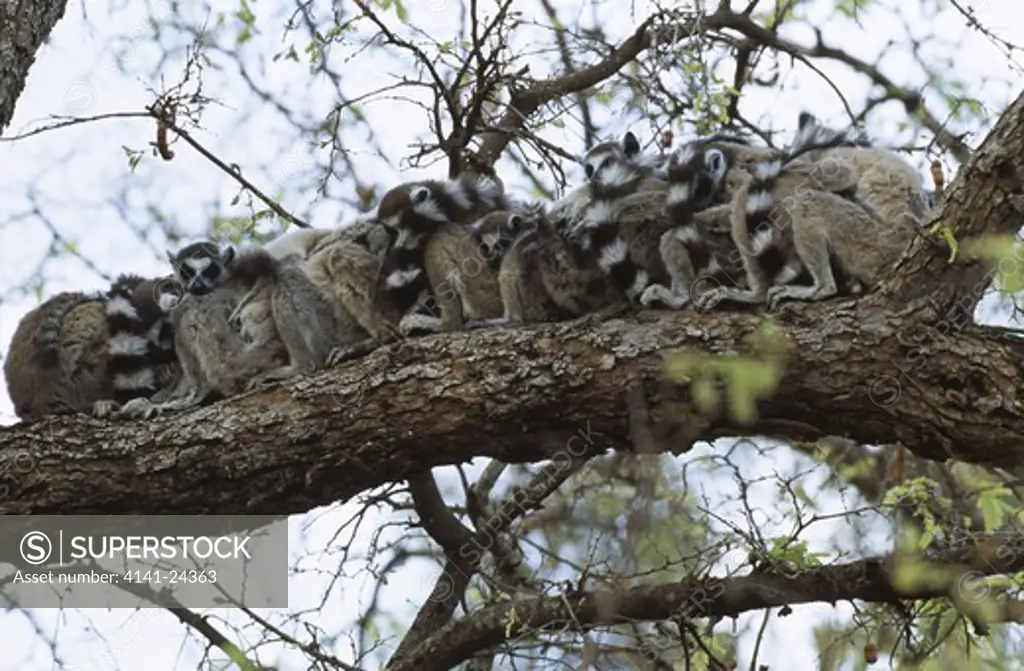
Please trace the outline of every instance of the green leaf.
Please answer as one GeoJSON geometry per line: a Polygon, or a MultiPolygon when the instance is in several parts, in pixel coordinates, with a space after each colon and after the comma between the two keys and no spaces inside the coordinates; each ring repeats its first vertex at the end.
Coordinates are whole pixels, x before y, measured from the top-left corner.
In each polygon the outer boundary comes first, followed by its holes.
{"type": "Polygon", "coordinates": [[[942,225],[936,224],[932,227],[931,232],[938,235],[944,239],[950,249],[950,255],[947,260],[947,263],[951,264],[955,261],[959,248],[959,244],[952,229],[949,225],[942,225]]]}
{"type": "Polygon", "coordinates": [[[224,640],[220,646],[238,668],[244,671],[259,671],[260,668],[247,658],[243,652],[235,645],[229,641],[224,640]]]}
{"type": "Polygon", "coordinates": [[[403,23],[407,21],[407,12],[404,6],[400,0],[393,0],[396,10],[396,14],[399,20],[403,22],[403,23]]]}
{"type": "Polygon", "coordinates": [[[837,0],[835,4],[836,11],[849,18],[857,18],[858,13],[866,7],[870,0],[837,0]]]}
{"type": "Polygon", "coordinates": [[[733,382],[729,387],[730,408],[733,419],[738,423],[742,425],[748,425],[754,423],[757,418],[756,396],[739,384],[733,382]]]}
{"type": "Polygon", "coordinates": [[[691,395],[696,406],[703,413],[710,414],[716,411],[719,403],[719,394],[714,380],[708,377],[703,377],[694,381],[691,386],[691,395]]]}
{"type": "Polygon", "coordinates": [[[1014,493],[1006,487],[996,487],[980,492],[978,499],[977,506],[981,510],[986,531],[993,531],[1003,526],[1016,508],[1011,502],[1014,493]]]}
{"type": "Polygon", "coordinates": [[[788,341],[779,327],[771,321],[766,321],[754,335],[752,347],[757,356],[721,355],[717,356],[700,353],[684,353],[671,358],[666,362],[667,374],[678,382],[690,382],[692,400],[698,410],[705,413],[717,410],[718,395],[716,386],[720,380],[724,381],[731,414],[737,422],[751,423],[757,420],[757,401],[774,393],[781,378],[784,356],[789,347],[788,341]]]}
{"type": "Polygon", "coordinates": [[[1024,256],[1024,244],[1013,235],[1000,235],[996,236],[985,236],[964,241],[961,246],[965,257],[972,259],[984,259],[995,271],[995,278],[1001,289],[1007,293],[1014,294],[1024,290],[1024,274],[1021,267],[1024,256]]]}

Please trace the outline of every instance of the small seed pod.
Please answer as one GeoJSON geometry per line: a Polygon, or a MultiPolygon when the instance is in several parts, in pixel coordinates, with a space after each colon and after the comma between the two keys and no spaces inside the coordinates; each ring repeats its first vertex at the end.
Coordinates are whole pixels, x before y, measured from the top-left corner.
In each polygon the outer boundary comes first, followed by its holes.
{"type": "Polygon", "coordinates": [[[931,164],[930,169],[937,197],[941,198],[945,183],[944,174],[941,163],[937,160],[933,160],[931,164]]]}
{"type": "Polygon", "coordinates": [[[156,147],[162,159],[168,161],[174,159],[175,153],[170,148],[168,144],[167,131],[167,127],[162,120],[157,120],[156,147]]]}

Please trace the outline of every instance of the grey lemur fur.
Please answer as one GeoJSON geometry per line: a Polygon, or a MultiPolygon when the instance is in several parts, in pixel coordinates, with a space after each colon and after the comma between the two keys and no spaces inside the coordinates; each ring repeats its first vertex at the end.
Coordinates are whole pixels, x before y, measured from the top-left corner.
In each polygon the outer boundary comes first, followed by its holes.
{"type": "Polygon", "coordinates": [[[511,205],[500,184],[489,178],[461,178],[444,181],[430,180],[399,185],[385,194],[378,207],[377,220],[391,231],[393,242],[388,254],[389,271],[384,286],[384,298],[405,314],[399,328],[406,333],[416,330],[436,331],[462,328],[467,320],[488,320],[502,315],[496,273],[481,256],[468,225],[489,212],[506,209],[511,205]],[[426,294],[440,307],[440,317],[436,318],[417,313],[412,309],[426,294]]]}
{"type": "Polygon", "coordinates": [[[14,333],[4,367],[10,398],[19,417],[31,421],[50,414],[89,413],[101,417],[109,415],[123,403],[153,395],[166,388],[175,374],[177,365],[170,341],[169,325],[161,312],[153,309],[161,280],[121,275],[105,293],[87,294],[78,291],[57,294],[23,316],[14,333]]]}
{"type": "Polygon", "coordinates": [[[149,418],[168,410],[181,410],[190,408],[208,401],[219,400],[241,392],[268,370],[270,366],[283,364],[284,358],[279,356],[279,349],[274,341],[246,342],[241,334],[230,326],[229,317],[236,300],[228,290],[216,290],[203,295],[186,294],[180,301],[166,303],[175,335],[175,346],[182,372],[180,379],[168,398],[158,403],[139,404],[131,409],[131,415],[149,418]]]}
{"type": "MultiPolygon", "coordinates": [[[[492,268],[497,271],[503,314],[501,318],[490,320],[491,325],[512,325],[528,323],[558,321],[573,317],[573,313],[559,305],[574,304],[590,298],[586,293],[594,288],[574,279],[573,272],[578,276],[586,275],[570,265],[552,263],[562,254],[569,254],[565,241],[557,233],[541,207],[534,207],[524,211],[496,211],[475,222],[471,228],[492,268]]],[[[592,270],[589,279],[601,280],[601,276],[592,270]]]]}
{"type": "Polygon", "coordinates": [[[752,181],[736,194],[733,215],[733,240],[742,256],[747,278],[747,290],[721,288],[717,298],[744,303],[766,303],[770,310],[783,300],[820,300],[842,293],[858,293],[877,284],[904,252],[924,214],[923,190],[913,169],[892,152],[864,146],[864,137],[825,128],[811,115],[805,113],[800,116],[800,128],[785,160],[766,161],[755,168],[752,181]]]}
{"type": "Polygon", "coordinates": [[[230,246],[219,252],[213,243],[196,243],[183,249],[171,259],[180,280],[191,295],[200,296],[219,290],[229,292],[236,301],[262,284],[267,286],[266,304],[270,307],[270,324],[260,325],[267,333],[262,336],[251,334],[248,340],[263,344],[274,339],[268,332],[275,331],[287,355],[288,363],[270,368],[250,381],[249,388],[313,371],[325,365],[328,355],[340,338],[335,309],[302,269],[301,259],[291,255],[279,260],[263,249],[249,249],[237,252],[230,246]]]}
{"type": "Polygon", "coordinates": [[[31,421],[50,414],[92,413],[97,402],[110,401],[113,394],[111,381],[107,373],[107,335],[103,296],[74,292],[66,292],[55,295],[24,315],[15,330],[4,364],[4,371],[9,393],[16,413],[22,420],[31,421]]]}
{"type": "Polygon", "coordinates": [[[396,329],[403,314],[392,297],[382,286],[390,270],[387,264],[387,249],[391,241],[387,228],[374,223],[360,229],[358,224],[340,229],[333,235],[324,239],[307,261],[305,267],[306,274],[333,306],[341,334],[340,344],[328,355],[328,365],[333,365],[369,351],[398,337],[396,329]]]}

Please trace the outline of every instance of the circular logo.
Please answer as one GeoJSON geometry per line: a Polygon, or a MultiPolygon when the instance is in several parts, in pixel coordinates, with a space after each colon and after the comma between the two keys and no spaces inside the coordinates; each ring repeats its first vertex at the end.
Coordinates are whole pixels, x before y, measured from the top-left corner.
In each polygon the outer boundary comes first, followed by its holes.
{"type": "Polygon", "coordinates": [[[96,92],[92,84],[86,81],[75,81],[64,91],[63,100],[65,109],[72,115],[80,114],[84,113],[92,108],[95,102],[96,96],[96,92]]]}
{"type": "Polygon", "coordinates": [[[277,184],[285,187],[288,183],[301,175],[303,171],[312,161],[301,156],[296,152],[284,160],[281,165],[275,176],[277,184]]]}
{"type": "Polygon", "coordinates": [[[711,311],[721,300],[722,288],[720,282],[713,277],[706,276],[702,276],[694,280],[690,288],[690,294],[694,309],[702,311],[711,311]]]}
{"type": "Polygon", "coordinates": [[[50,557],[52,553],[52,543],[46,534],[38,531],[31,531],[22,538],[20,545],[20,553],[24,561],[32,565],[39,565],[47,561],[50,557]]]}
{"type": "Polygon", "coordinates": [[[153,301],[165,312],[171,311],[181,300],[186,292],[184,285],[173,274],[156,281],[153,285],[152,294],[153,301]]]}
{"type": "Polygon", "coordinates": [[[872,380],[869,386],[869,395],[870,399],[876,406],[883,407],[887,407],[892,405],[898,401],[901,395],[901,386],[896,378],[890,375],[880,375],[872,380]]]}
{"type": "Polygon", "coordinates": [[[979,603],[987,599],[991,592],[991,589],[985,577],[981,572],[973,571],[965,574],[960,578],[958,586],[959,593],[965,601],[972,603],[979,603]]]}
{"type": "Polygon", "coordinates": [[[453,7],[454,0],[423,0],[424,9],[429,13],[433,15],[440,15],[445,13],[453,7]]]}
{"type": "Polygon", "coordinates": [[[442,572],[435,580],[435,587],[429,596],[429,600],[441,602],[445,601],[451,594],[455,587],[454,582],[448,573],[442,572]]]}

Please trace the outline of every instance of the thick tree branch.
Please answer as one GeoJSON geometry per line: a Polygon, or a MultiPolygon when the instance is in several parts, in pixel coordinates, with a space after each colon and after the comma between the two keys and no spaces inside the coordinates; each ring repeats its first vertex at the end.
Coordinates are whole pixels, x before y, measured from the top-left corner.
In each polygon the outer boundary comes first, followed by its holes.
{"type": "Polygon", "coordinates": [[[447,506],[438,488],[433,475],[428,472],[410,476],[409,482],[414,508],[425,530],[444,549],[445,563],[443,574],[436,580],[430,595],[415,617],[395,651],[393,658],[400,657],[450,620],[458,603],[462,600],[471,577],[478,567],[480,554],[471,555],[463,551],[474,539],[473,532],[461,523],[447,506]]]}
{"type": "MultiPolygon", "coordinates": [[[[744,612],[786,605],[857,600],[879,603],[896,603],[904,599],[927,599],[949,596],[963,604],[964,579],[981,575],[1011,574],[1024,569],[1024,536],[1014,534],[978,536],[977,546],[944,551],[931,558],[935,571],[925,583],[901,589],[893,585],[893,564],[890,558],[877,558],[789,573],[764,573],[732,578],[709,578],[657,585],[641,586],[619,592],[610,591],[538,598],[489,606],[441,629],[410,656],[389,667],[387,671],[447,671],[482,650],[496,646],[520,634],[542,630],[588,630],[595,626],[668,619],[674,617],[734,617],[744,612]]],[[[1007,619],[1020,616],[1019,605],[1011,603],[1007,608],[1007,619]]]]}
{"type": "Polygon", "coordinates": [[[7,2],[0,4],[0,134],[6,129],[13,116],[16,103],[22,92],[31,67],[35,60],[36,53],[65,12],[66,0],[36,0],[11,3],[7,2]]]}
{"type": "Polygon", "coordinates": [[[440,492],[433,476],[429,473],[421,473],[409,477],[409,487],[414,507],[424,529],[444,550],[448,554],[453,554],[472,539],[472,531],[462,524],[449,509],[440,492]]]}
{"type": "MultiPolygon", "coordinates": [[[[673,431],[708,421],[686,404],[688,389],[664,383],[664,357],[674,349],[725,354],[748,351],[744,340],[762,325],[761,317],[749,314],[648,312],[603,322],[587,319],[515,329],[457,333],[409,340],[355,362],[270,389],[241,395],[181,416],[134,423],[110,423],[82,417],[54,417],[0,429],[0,473],[8,489],[0,507],[3,514],[295,513],[351,496],[373,486],[404,479],[427,468],[487,456],[511,463],[534,462],[587,444],[576,432],[592,436],[597,448],[629,446],[628,393],[645,393],[653,421],[668,438],[661,449],[684,452],[690,445],[670,440],[673,431]]],[[[1024,342],[994,329],[967,327],[955,334],[905,322],[897,313],[861,308],[853,300],[794,307],[781,316],[781,329],[793,343],[776,395],[760,404],[761,419],[755,426],[739,426],[724,416],[708,424],[696,439],[727,435],[784,435],[797,440],[840,434],[871,445],[900,441],[919,456],[1012,467],[1024,461],[1024,405],[1020,403],[1024,342]]]]}

